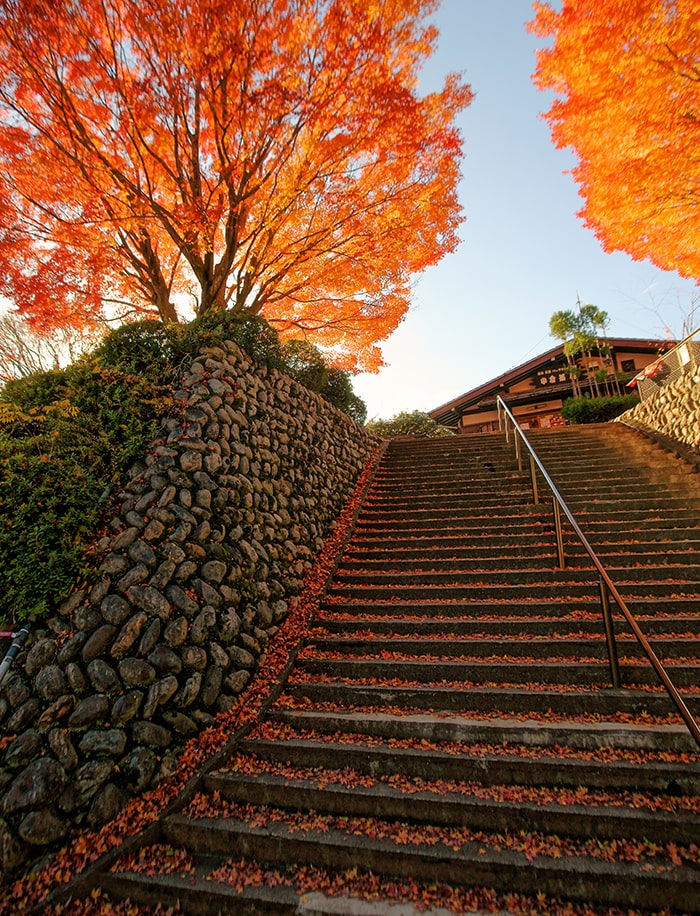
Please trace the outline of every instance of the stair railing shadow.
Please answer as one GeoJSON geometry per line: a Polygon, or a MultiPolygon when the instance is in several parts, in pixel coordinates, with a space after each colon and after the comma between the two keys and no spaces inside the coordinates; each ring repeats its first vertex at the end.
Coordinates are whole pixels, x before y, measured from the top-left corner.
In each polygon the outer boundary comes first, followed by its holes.
{"type": "Polygon", "coordinates": [[[696,743],[700,748],[700,728],[636,620],[572,513],[527,437],[504,400],[498,395],[497,402],[499,429],[504,432],[508,443],[512,434],[519,471],[523,471],[523,449],[528,455],[534,503],[538,505],[541,500],[537,477],[538,470],[551,494],[557,545],[558,562],[561,569],[566,567],[562,528],[562,513],[566,516],[573,530],[598,572],[602,615],[605,629],[606,644],[611,680],[614,688],[621,688],[620,672],[610,599],[612,598],[635,636],[656,674],[682,718],[696,743]]]}

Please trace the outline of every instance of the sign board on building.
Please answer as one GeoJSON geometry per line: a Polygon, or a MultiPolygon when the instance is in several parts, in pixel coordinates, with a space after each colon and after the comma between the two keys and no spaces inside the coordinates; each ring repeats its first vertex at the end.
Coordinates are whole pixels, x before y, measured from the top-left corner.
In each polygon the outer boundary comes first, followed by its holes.
{"type": "Polygon", "coordinates": [[[561,366],[546,370],[541,370],[537,373],[536,380],[536,386],[539,388],[544,387],[549,385],[565,383],[568,378],[566,371],[561,366]]]}

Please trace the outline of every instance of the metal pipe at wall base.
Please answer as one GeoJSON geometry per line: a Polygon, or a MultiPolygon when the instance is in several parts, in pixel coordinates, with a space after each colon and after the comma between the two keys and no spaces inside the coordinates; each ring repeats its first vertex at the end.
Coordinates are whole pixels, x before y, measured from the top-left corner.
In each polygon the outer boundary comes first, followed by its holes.
{"type": "Polygon", "coordinates": [[[13,641],[5,656],[0,664],[0,685],[2,685],[3,681],[13,664],[15,659],[23,647],[29,635],[31,627],[28,622],[20,628],[20,630],[13,634],[13,641]]]}

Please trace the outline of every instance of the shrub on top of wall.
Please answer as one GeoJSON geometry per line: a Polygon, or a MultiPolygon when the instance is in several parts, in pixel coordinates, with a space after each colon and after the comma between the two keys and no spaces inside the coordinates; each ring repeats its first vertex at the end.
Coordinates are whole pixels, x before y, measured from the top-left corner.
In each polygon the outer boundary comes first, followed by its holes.
{"type": "MultiPolygon", "coordinates": [[[[262,317],[213,312],[186,325],[164,325],[159,321],[147,320],[124,325],[110,332],[90,355],[65,368],[10,381],[0,391],[0,565],[4,576],[4,598],[0,619],[6,624],[46,613],[63,600],[76,582],[92,577],[89,553],[96,540],[105,510],[109,510],[109,494],[118,490],[130,465],[143,456],[163,417],[178,412],[171,396],[180,376],[203,346],[216,347],[231,339],[261,367],[279,369],[304,382],[303,360],[289,360],[276,332],[262,317]]],[[[320,352],[302,340],[298,349],[315,357],[319,370],[315,389],[350,416],[354,398],[347,373],[326,368],[320,352]]]]}
{"type": "Polygon", "coordinates": [[[585,397],[571,398],[564,400],[562,408],[562,417],[572,424],[580,424],[604,422],[612,420],[637,404],[639,400],[635,394],[619,396],[601,397],[595,398],[585,397]]]}
{"type": "Polygon", "coordinates": [[[89,575],[88,553],[100,526],[100,511],[108,488],[119,483],[127,467],[144,453],[147,443],[154,437],[161,417],[173,408],[166,387],[139,374],[100,365],[93,356],[61,372],[11,382],[3,389],[0,411],[0,558],[4,581],[2,614],[13,623],[31,615],[43,615],[65,597],[74,584],[89,575]]]}

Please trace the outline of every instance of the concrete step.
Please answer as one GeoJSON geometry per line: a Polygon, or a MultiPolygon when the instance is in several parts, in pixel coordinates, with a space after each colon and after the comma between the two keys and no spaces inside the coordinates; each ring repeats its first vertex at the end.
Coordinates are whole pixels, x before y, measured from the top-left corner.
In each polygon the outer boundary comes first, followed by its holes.
{"type": "MultiPolygon", "coordinates": [[[[394,549],[398,550],[470,548],[519,548],[525,549],[545,543],[554,544],[553,523],[551,519],[551,510],[541,509],[539,515],[533,517],[532,524],[524,523],[515,527],[509,524],[507,532],[498,529],[486,531],[478,526],[463,529],[462,535],[458,530],[436,527],[432,530],[400,530],[388,532],[380,528],[355,530],[352,543],[348,545],[347,555],[351,555],[357,551],[394,549]]],[[[662,555],[669,545],[686,547],[698,540],[694,530],[665,526],[661,523],[649,523],[643,527],[616,529],[599,524],[588,525],[585,533],[589,540],[603,546],[607,543],[612,547],[646,545],[645,550],[656,550],[662,555]]],[[[579,542],[564,523],[565,544],[579,551],[579,542]]]]}
{"type": "Polygon", "coordinates": [[[425,513],[437,510],[452,511],[465,509],[478,511],[483,508],[513,508],[532,505],[531,490],[522,489],[505,493],[494,491],[489,493],[480,487],[471,492],[463,491],[441,495],[407,495],[403,500],[377,500],[366,503],[360,513],[359,519],[398,515],[402,516],[418,512],[425,513]]]}
{"type": "Polygon", "coordinates": [[[280,736],[270,739],[255,736],[241,743],[241,750],[266,760],[306,768],[321,767],[331,769],[347,766],[361,773],[381,777],[401,776],[435,782],[478,784],[489,786],[522,786],[578,789],[585,786],[592,791],[613,792],[636,792],[679,796],[700,796],[700,760],[664,760],[641,749],[631,757],[606,751],[585,750],[579,753],[570,748],[548,749],[542,753],[535,752],[531,745],[499,745],[461,743],[420,745],[397,741],[391,744],[367,738],[366,734],[343,731],[335,736],[296,729],[290,724],[280,736]]]}
{"type": "MultiPolygon", "coordinates": [[[[299,670],[324,677],[359,678],[380,682],[392,681],[470,683],[485,685],[495,683],[532,683],[548,685],[591,687],[610,684],[609,666],[603,657],[589,661],[566,659],[559,661],[524,657],[507,660],[493,658],[461,660],[402,658],[386,658],[361,658],[303,659],[298,662],[299,670]]],[[[623,658],[620,667],[622,687],[657,686],[658,679],[651,666],[638,659],[635,664],[626,663],[623,658]]],[[[665,665],[677,688],[697,687],[698,662],[671,661],[665,665]]]]}
{"type": "MultiPolygon", "coordinates": [[[[473,659],[482,658],[581,659],[606,659],[607,655],[604,633],[585,637],[563,636],[555,640],[548,636],[523,638],[462,636],[432,638],[420,636],[409,638],[393,635],[390,644],[394,656],[412,657],[431,656],[438,658],[460,657],[473,659]]],[[[307,637],[307,645],[319,653],[340,653],[357,658],[364,656],[381,657],[387,650],[387,638],[356,638],[340,636],[322,637],[311,635],[307,637]]],[[[687,636],[656,635],[653,640],[654,651],[664,660],[687,658],[700,660],[700,640],[687,636]]],[[[641,646],[633,636],[617,636],[618,654],[624,658],[635,659],[645,657],[641,646]]]]}
{"type": "Polygon", "coordinates": [[[380,547],[394,544],[399,547],[459,544],[463,547],[493,545],[511,546],[521,543],[525,545],[542,543],[543,538],[552,541],[551,522],[534,517],[518,519],[511,518],[505,523],[501,519],[493,520],[486,516],[478,519],[463,518],[451,520],[437,519],[421,524],[408,523],[391,525],[358,525],[353,536],[353,550],[371,546],[380,547]]]}
{"type": "Polygon", "coordinates": [[[277,710],[270,715],[272,721],[290,725],[294,729],[302,729],[328,734],[347,732],[389,740],[478,743],[491,745],[510,744],[549,748],[558,746],[582,750],[608,748],[677,753],[694,753],[696,747],[684,724],[642,725],[613,722],[587,722],[561,721],[549,722],[511,718],[475,719],[448,713],[434,714],[430,712],[396,715],[385,712],[306,710],[277,710]]]}
{"type": "MultiPolygon", "coordinates": [[[[290,683],[286,692],[288,696],[325,708],[331,704],[347,708],[396,708],[459,712],[479,712],[486,715],[498,714],[502,717],[527,715],[556,716],[574,719],[578,716],[597,716],[614,720],[617,715],[643,717],[645,721],[676,714],[675,708],[666,694],[633,689],[615,690],[602,685],[587,692],[550,689],[534,689],[534,685],[481,687],[472,685],[459,690],[452,686],[423,686],[419,683],[400,685],[366,685],[359,670],[358,680],[334,678],[322,683],[290,683]]],[[[693,715],[700,716],[700,696],[689,695],[683,699],[693,715]]]]}
{"type": "MultiPolygon", "coordinates": [[[[480,481],[446,481],[440,485],[425,486],[405,485],[400,489],[395,485],[386,491],[374,490],[365,504],[367,508],[410,508],[417,505],[450,505],[459,499],[466,501],[486,497],[494,500],[500,495],[521,498],[525,503],[533,500],[530,478],[522,481],[518,479],[496,485],[487,485],[480,481]]],[[[630,484],[629,478],[621,477],[602,485],[591,485],[589,476],[579,480],[572,478],[564,487],[559,480],[558,488],[569,502],[612,500],[623,503],[644,498],[638,484],[630,484]]],[[[681,503],[685,506],[693,506],[697,511],[700,501],[678,493],[678,489],[669,486],[654,488],[653,500],[657,504],[681,503]]]]}
{"type": "Polygon", "coordinates": [[[685,907],[695,899],[699,885],[696,872],[688,867],[665,865],[667,872],[645,871],[642,863],[611,863],[592,858],[586,865],[587,875],[583,874],[580,863],[566,858],[555,859],[542,856],[531,859],[524,853],[485,850],[479,839],[465,842],[457,851],[444,842],[433,845],[411,845],[370,835],[351,840],[342,829],[306,830],[276,819],[260,828],[254,821],[215,818],[193,820],[183,816],[170,818],[166,825],[166,841],[194,849],[200,854],[228,856],[235,850],[235,855],[276,865],[290,861],[336,872],[353,869],[378,872],[395,880],[476,884],[503,889],[516,889],[521,893],[536,893],[545,887],[553,895],[561,895],[591,903],[636,905],[685,907]]]}
{"type": "MultiPolygon", "coordinates": [[[[354,551],[342,560],[338,568],[344,572],[370,572],[399,570],[416,573],[469,568],[484,570],[543,568],[557,568],[558,558],[555,548],[550,544],[547,551],[541,545],[526,554],[521,548],[502,548],[496,557],[492,548],[462,548],[435,550],[354,551]]],[[[682,542],[682,550],[666,551],[659,557],[657,544],[648,549],[625,552],[608,547],[595,551],[606,567],[618,570],[653,564],[665,568],[698,567],[698,556],[695,549],[688,548],[688,543],[700,542],[682,542]]],[[[565,560],[567,568],[586,568],[592,566],[592,561],[581,545],[565,544],[565,560]]]]}
{"type": "MultiPolygon", "coordinates": [[[[359,521],[356,531],[356,544],[366,540],[412,541],[418,538],[444,538],[447,543],[456,538],[500,537],[506,544],[514,537],[525,536],[541,540],[543,530],[549,533],[552,529],[551,506],[542,509],[500,514],[488,512],[478,515],[457,514],[435,515],[431,518],[413,519],[392,518],[381,522],[359,521]]],[[[622,532],[628,539],[647,540],[655,535],[661,540],[682,540],[695,537],[697,529],[680,515],[672,512],[650,513],[617,511],[609,513],[580,513],[577,522],[589,540],[596,538],[618,542],[622,532]]],[[[568,524],[564,521],[565,531],[568,524]]]]}
{"type": "MultiPolygon", "coordinates": [[[[430,571],[396,567],[375,569],[339,567],[335,580],[338,586],[351,585],[381,585],[402,587],[419,584],[426,586],[454,584],[461,587],[471,584],[546,584],[556,583],[565,587],[598,582],[599,574],[595,568],[562,569],[548,565],[517,568],[475,568],[470,564],[455,560],[450,568],[430,571]]],[[[607,570],[613,581],[621,583],[638,583],[672,581],[678,583],[700,583],[700,567],[695,564],[674,565],[665,564],[658,566],[606,566],[607,570]]]]}
{"type": "Polygon", "coordinates": [[[364,509],[358,518],[357,526],[361,528],[373,525],[392,527],[398,523],[421,524],[425,521],[435,520],[440,522],[453,519],[469,519],[473,521],[482,517],[506,521],[510,518],[517,520],[528,520],[543,513],[527,500],[514,501],[511,505],[506,498],[492,503],[485,502],[471,503],[462,505],[456,504],[442,507],[433,505],[413,507],[409,509],[396,510],[391,508],[385,511],[377,509],[364,509]]]}
{"type": "MultiPolygon", "coordinates": [[[[358,529],[383,528],[388,531],[404,528],[447,527],[474,528],[476,522],[488,529],[515,524],[523,525],[539,516],[545,517],[543,511],[527,503],[514,503],[510,506],[504,503],[499,505],[476,504],[470,507],[456,504],[450,507],[418,507],[401,511],[392,509],[387,511],[367,510],[358,518],[358,529]]],[[[651,506],[647,503],[633,504],[609,503],[587,503],[578,507],[575,515],[580,528],[585,532],[590,524],[607,525],[610,530],[618,531],[621,525],[635,524],[639,526],[663,522],[670,528],[683,528],[686,533],[698,531],[697,516],[687,509],[662,506],[651,506]]]]}
{"type": "MultiPolygon", "coordinates": [[[[407,584],[400,586],[395,583],[371,585],[334,584],[328,592],[329,599],[345,601],[457,601],[466,599],[504,601],[534,601],[559,599],[571,602],[597,594],[598,584],[567,585],[563,595],[561,582],[546,583],[519,584],[497,583],[477,585],[435,585],[407,584]]],[[[693,597],[697,592],[696,584],[691,581],[662,581],[657,582],[627,583],[619,581],[615,583],[620,594],[625,601],[635,605],[640,600],[650,598],[693,597]]]]}
{"type": "MultiPolygon", "coordinates": [[[[350,635],[359,630],[379,635],[434,635],[444,639],[454,636],[485,634],[496,636],[512,635],[524,638],[542,637],[554,640],[580,633],[599,636],[603,631],[602,613],[590,619],[572,618],[562,620],[549,616],[538,616],[510,618],[492,618],[457,616],[437,619],[425,616],[419,618],[398,616],[387,614],[380,617],[371,613],[371,607],[366,615],[358,614],[349,619],[345,617],[333,618],[331,610],[323,612],[323,616],[317,616],[312,623],[314,631],[319,629],[324,633],[343,635],[350,635]]],[[[700,612],[692,616],[654,617],[636,615],[641,628],[647,635],[658,634],[691,633],[700,637],[700,612]]],[[[620,621],[620,631],[625,628],[620,621]]]]}
{"type": "MultiPolygon", "coordinates": [[[[264,886],[239,888],[212,881],[209,876],[213,863],[209,867],[199,867],[194,874],[181,875],[174,873],[157,874],[151,869],[149,874],[121,872],[116,874],[108,873],[101,878],[101,886],[112,899],[129,901],[134,907],[162,907],[167,900],[177,904],[179,912],[196,916],[203,914],[240,916],[258,916],[262,914],[289,916],[306,912],[310,916],[338,916],[339,910],[330,908],[333,902],[328,901],[328,908],[301,909],[302,905],[299,894],[291,887],[280,886],[270,887],[264,886]]],[[[134,909],[137,914],[142,910],[134,909]]]]}
{"type": "MultiPolygon", "coordinates": [[[[501,595],[497,603],[487,598],[473,597],[447,602],[437,599],[430,600],[394,598],[379,602],[360,599],[339,600],[337,596],[329,596],[319,605],[324,614],[336,614],[350,617],[371,615],[389,617],[399,614],[438,620],[459,618],[464,619],[478,619],[487,618],[524,620],[545,616],[554,621],[569,617],[575,618],[591,614],[600,615],[600,600],[598,595],[588,594],[574,600],[557,596],[551,599],[524,600],[520,597],[510,600],[501,595]]],[[[638,619],[663,615],[696,616],[700,611],[700,599],[696,596],[655,597],[636,598],[630,606],[638,619]]]]}
{"type": "Polygon", "coordinates": [[[331,771],[315,766],[312,775],[305,769],[290,770],[283,777],[265,773],[264,760],[253,755],[262,772],[260,777],[239,774],[227,768],[204,779],[204,789],[226,800],[246,804],[280,806],[290,810],[306,810],[368,818],[377,816],[415,823],[449,826],[467,824],[472,829],[495,831],[536,831],[586,839],[592,836],[603,838],[633,838],[640,835],[653,836],[660,842],[691,843],[697,839],[697,821],[694,813],[677,811],[673,813],[631,807],[623,793],[613,794],[608,805],[603,802],[565,805],[557,803],[514,802],[490,797],[488,791],[477,795],[479,784],[457,784],[455,792],[420,790],[419,784],[409,793],[397,789],[386,779],[364,786],[352,781],[350,787],[342,784],[343,777],[348,781],[342,770],[331,771]]]}

